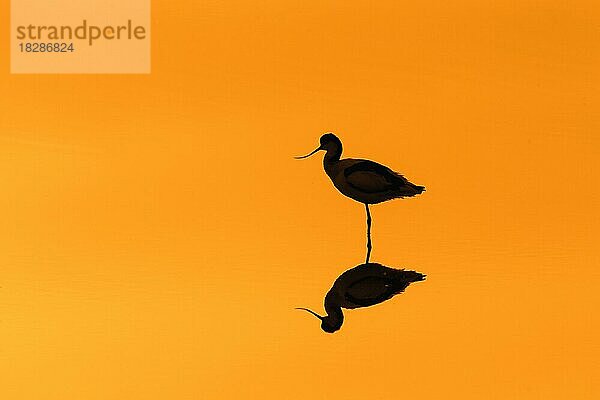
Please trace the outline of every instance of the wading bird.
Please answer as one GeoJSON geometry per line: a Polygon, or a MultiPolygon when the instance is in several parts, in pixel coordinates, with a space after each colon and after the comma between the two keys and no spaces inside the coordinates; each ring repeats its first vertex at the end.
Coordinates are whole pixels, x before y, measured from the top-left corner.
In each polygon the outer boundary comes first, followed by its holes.
{"type": "Polygon", "coordinates": [[[413,184],[401,175],[385,166],[369,160],[357,159],[340,159],[342,152],[342,144],[339,138],[332,133],[327,133],[320,137],[320,146],[306,156],[294,158],[303,160],[321,150],[326,151],[323,161],[325,171],[337,189],[343,194],[361,203],[365,204],[367,220],[367,254],[365,263],[369,262],[372,247],[371,242],[371,217],[368,204],[375,204],[397,198],[411,197],[423,192],[425,187],[413,184]]]}
{"type": "Polygon", "coordinates": [[[410,283],[425,280],[425,275],[414,271],[394,269],[375,263],[365,263],[346,271],[336,279],[332,287],[327,294],[324,301],[324,306],[327,316],[321,316],[308,308],[296,308],[309,312],[321,320],[321,329],[328,333],[333,333],[342,327],[344,316],[341,308],[352,309],[371,306],[383,302],[404,291],[410,283]]]}

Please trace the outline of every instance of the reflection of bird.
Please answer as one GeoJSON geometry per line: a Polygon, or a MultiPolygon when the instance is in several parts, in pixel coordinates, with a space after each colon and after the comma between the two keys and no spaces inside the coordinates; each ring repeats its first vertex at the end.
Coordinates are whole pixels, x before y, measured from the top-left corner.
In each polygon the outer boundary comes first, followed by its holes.
{"type": "Polygon", "coordinates": [[[308,155],[295,158],[300,159],[308,157],[320,150],[326,150],[323,162],[325,171],[332,181],[335,187],[344,195],[364,204],[366,208],[367,220],[367,250],[366,263],[369,262],[371,250],[371,239],[370,235],[371,219],[369,204],[375,204],[397,198],[411,197],[422,193],[426,188],[413,184],[401,175],[382,165],[369,160],[355,159],[340,159],[342,152],[342,144],[339,138],[330,132],[320,137],[320,146],[308,155]]]}
{"type": "Polygon", "coordinates": [[[324,306],[327,315],[323,317],[306,308],[297,308],[310,312],[322,321],[321,327],[325,332],[332,333],[340,329],[344,319],[342,308],[351,309],[370,306],[381,303],[402,292],[410,283],[425,280],[425,275],[414,271],[393,269],[376,263],[366,263],[346,271],[338,277],[325,297],[324,306]]]}

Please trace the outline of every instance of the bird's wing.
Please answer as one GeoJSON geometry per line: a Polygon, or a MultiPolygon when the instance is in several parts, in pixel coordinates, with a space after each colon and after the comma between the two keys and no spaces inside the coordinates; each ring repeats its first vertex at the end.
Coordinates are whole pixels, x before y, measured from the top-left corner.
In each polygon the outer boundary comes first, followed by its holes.
{"type": "Polygon", "coordinates": [[[346,289],[345,296],[348,301],[361,306],[370,306],[384,301],[393,296],[393,283],[388,279],[371,276],[359,280],[353,283],[346,289]]]}
{"type": "Polygon", "coordinates": [[[347,183],[362,192],[373,193],[384,192],[396,188],[400,185],[404,185],[407,181],[404,177],[384,166],[369,160],[361,160],[344,169],[344,173],[347,183]]]}

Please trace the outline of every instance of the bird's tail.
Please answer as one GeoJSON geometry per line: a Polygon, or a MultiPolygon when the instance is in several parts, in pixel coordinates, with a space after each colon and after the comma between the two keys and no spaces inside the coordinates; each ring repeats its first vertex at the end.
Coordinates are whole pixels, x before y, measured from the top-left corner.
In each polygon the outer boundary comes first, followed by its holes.
{"type": "Polygon", "coordinates": [[[426,275],[420,273],[415,271],[407,270],[401,270],[400,273],[401,279],[408,283],[416,282],[425,280],[426,276],[426,275]]]}
{"type": "Polygon", "coordinates": [[[406,181],[402,186],[398,188],[397,195],[400,197],[410,197],[421,194],[421,193],[425,191],[425,187],[423,186],[416,185],[406,181]]]}
{"type": "Polygon", "coordinates": [[[414,190],[415,194],[420,194],[424,192],[426,187],[422,186],[411,184],[412,186],[410,187],[414,190]]]}
{"type": "Polygon", "coordinates": [[[394,294],[398,294],[404,292],[405,289],[412,283],[425,280],[425,275],[415,271],[405,270],[398,270],[392,280],[392,289],[394,294]]]}

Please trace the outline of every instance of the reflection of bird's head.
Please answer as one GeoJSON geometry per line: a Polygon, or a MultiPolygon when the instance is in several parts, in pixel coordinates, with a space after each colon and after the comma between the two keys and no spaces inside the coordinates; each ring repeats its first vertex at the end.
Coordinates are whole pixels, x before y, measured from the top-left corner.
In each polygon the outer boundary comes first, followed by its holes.
{"type": "Polygon", "coordinates": [[[333,333],[340,329],[341,328],[341,324],[330,324],[328,320],[327,322],[328,317],[324,317],[321,324],[321,329],[326,332],[329,333],[333,333]]]}
{"type": "Polygon", "coordinates": [[[342,325],[343,321],[343,316],[340,309],[341,319],[340,316],[335,317],[333,316],[327,315],[323,317],[311,310],[306,308],[297,308],[297,309],[306,311],[312,314],[321,320],[321,329],[328,333],[333,333],[340,329],[342,325]]]}

